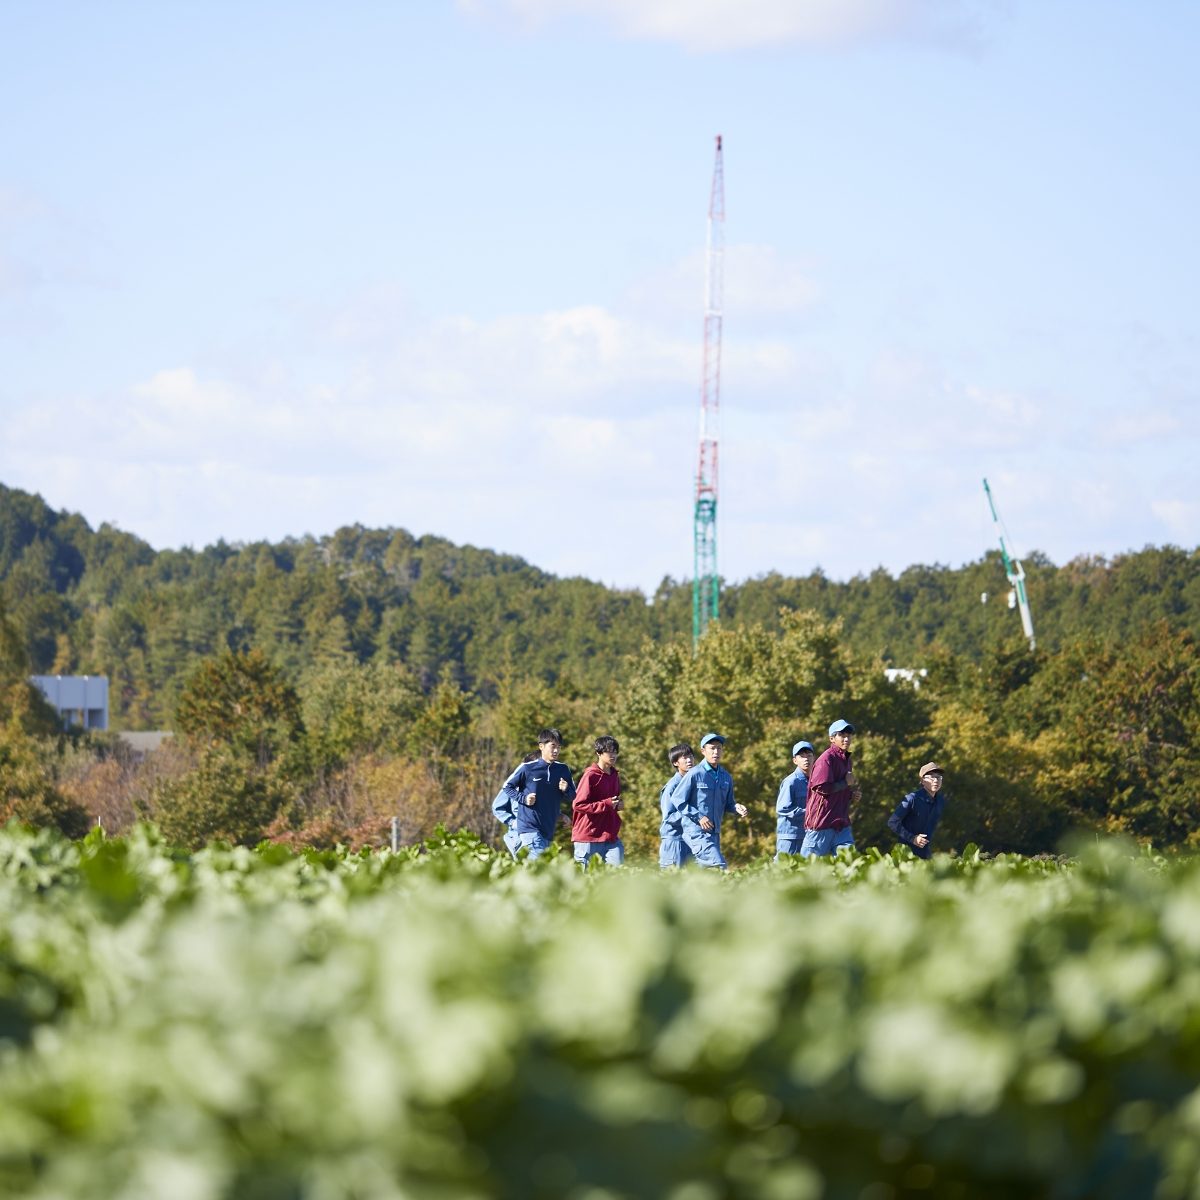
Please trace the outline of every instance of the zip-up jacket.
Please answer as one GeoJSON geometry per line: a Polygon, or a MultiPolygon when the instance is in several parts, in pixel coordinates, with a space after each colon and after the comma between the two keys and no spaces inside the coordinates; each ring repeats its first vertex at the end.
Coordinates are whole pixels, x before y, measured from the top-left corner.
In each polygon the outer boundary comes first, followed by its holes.
{"type": "Polygon", "coordinates": [[[809,779],[798,766],[794,772],[783,779],[780,785],[776,804],[777,822],[777,836],[783,838],[798,839],[803,838],[809,779]]]}
{"type": "Polygon", "coordinates": [[[723,766],[712,767],[706,760],[692,767],[679,784],[674,797],[674,803],[681,815],[685,830],[691,825],[698,826],[700,816],[706,816],[714,823],[713,835],[719,835],[724,812],[735,812],[733,779],[723,766]]]}
{"type": "Polygon", "coordinates": [[[497,820],[510,829],[515,827],[516,815],[514,798],[505,785],[499,792],[492,803],[492,811],[497,820]]]}
{"type": "Polygon", "coordinates": [[[660,807],[662,815],[662,823],[660,829],[660,837],[667,838],[680,835],[682,826],[682,815],[677,806],[677,793],[684,776],[675,771],[660,791],[660,807]]]}
{"type": "Polygon", "coordinates": [[[932,857],[932,838],[944,811],[946,797],[942,790],[932,797],[922,786],[905,796],[888,820],[888,827],[899,840],[909,845],[915,855],[927,859],[932,857]],[[931,840],[925,847],[917,847],[912,841],[918,834],[926,834],[931,840]]]}
{"type": "Polygon", "coordinates": [[[552,840],[563,800],[573,801],[576,791],[570,769],[562,762],[547,763],[544,759],[539,758],[531,762],[520,764],[505,782],[504,789],[512,797],[516,813],[517,833],[538,832],[548,840],[552,840]],[[525,804],[525,796],[534,792],[538,798],[533,806],[525,804]],[[558,785],[563,778],[568,785],[565,791],[560,791],[558,785]]]}
{"type": "Polygon", "coordinates": [[[572,805],[573,821],[571,833],[572,841],[579,843],[617,842],[621,825],[621,816],[612,803],[617,799],[621,790],[619,774],[615,769],[606,775],[598,764],[592,764],[582,773],[572,805]]]}
{"type": "Polygon", "coordinates": [[[852,755],[834,743],[816,759],[810,774],[805,820],[806,830],[843,829],[850,826],[849,811],[852,789],[845,778],[852,768],[852,755]]]}

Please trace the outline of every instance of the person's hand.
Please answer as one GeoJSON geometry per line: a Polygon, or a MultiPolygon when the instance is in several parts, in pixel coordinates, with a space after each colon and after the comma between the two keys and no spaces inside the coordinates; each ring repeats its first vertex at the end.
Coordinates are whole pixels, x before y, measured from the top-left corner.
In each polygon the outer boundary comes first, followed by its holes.
{"type": "Polygon", "coordinates": [[[712,831],[715,827],[713,821],[706,816],[701,816],[698,821],[700,828],[705,831],[712,831]]]}
{"type": "Polygon", "coordinates": [[[562,792],[566,792],[568,785],[565,778],[559,780],[559,790],[562,792]]]}
{"type": "Polygon", "coordinates": [[[536,793],[531,792],[526,795],[524,802],[526,806],[534,806],[536,802],[536,793]]]}
{"type": "Polygon", "coordinates": [[[862,792],[861,788],[854,786],[851,791],[850,797],[851,803],[856,804],[862,801],[862,792]]]}
{"type": "Polygon", "coordinates": [[[624,801],[618,797],[613,799],[612,803],[613,803],[614,810],[620,811],[624,806],[624,801]]]}
{"type": "Polygon", "coordinates": [[[845,777],[847,784],[852,788],[857,787],[857,781],[856,776],[853,770],[850,770],[845,777]]]}
{"type": "Polygon", "coordinates": [[[748,810],[745,805],[738,803],[735,806],[735,811],[739,817],[744,818],[748,817],[748,810]]]}
{"type": "Polygon", "coordinates": [[[930,839],[928,835],[922,833],[915,836],[914,839],[914,843],[917,847],[924,848],[929,844],[930,839]]]}

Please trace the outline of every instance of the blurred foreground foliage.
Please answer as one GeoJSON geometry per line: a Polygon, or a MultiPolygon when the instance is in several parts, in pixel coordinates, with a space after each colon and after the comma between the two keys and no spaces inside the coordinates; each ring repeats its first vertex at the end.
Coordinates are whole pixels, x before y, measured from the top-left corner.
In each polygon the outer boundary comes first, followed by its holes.
{"type": "Polygon", "coordinates": [[[906,851],[752,867],[733,874],[579,871],[561,855],[519,865],[466,834],[445,835],[399,853],[212,846],[191,854],[171,849],[150,829],[77,841],[10,826],[0,840],[0,1195],[51,1200],[168,1196],[192,1199],[393,1200],[411,1196],[561,1200],[892,1197],[1191,1198],[1200,1186],[1200,867],[1099,840],[1071,859],[964,854],[920,864],[906,851]]]}

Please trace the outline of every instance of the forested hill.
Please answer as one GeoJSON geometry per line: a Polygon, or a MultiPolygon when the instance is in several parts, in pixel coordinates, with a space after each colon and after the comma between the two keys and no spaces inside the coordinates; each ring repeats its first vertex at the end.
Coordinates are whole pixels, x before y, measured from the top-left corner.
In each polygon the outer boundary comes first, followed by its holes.
{"type": "MultiPolygon", "coordinates": [[[[130,727],[166,725],[183,679],[196,660],[228,648],[259,647],[291,675],[328,659],[402,659],[430,686],[444,673],[483,694],[504,677],[534,677],[575,689],[598,689],[610,683],[623,655],[636,650],[647,636],[660,640],[690,636],[691,584],[665,579],[652,597],[577,578],[557,578],[515,557],[394,529],[344,528],[329,536],[157,552],[141,539],[105,524],[94,531],[81,516],[51,509],[40,497],[0,485],[0,605],[21,634],[35,672],[106,673],[112,682],[113,722],[130,727]]],[[[840,584],[817,572],[798,579],[772,574],[725,588],[721,598],[723,620],[777,627],[781,608],[811,609],[826,617],[840,617],[855,649],[903,666],[919,666],[935,644],[971,658],[1016,629],[998,552],[960,568],[915,565],[895,577],[882,570],[840,584]]],[[[1108,561],[1086,557],[1058,567],[1037,554],[1025,560],[1040,646],[1052,649],[1085,631],[1117,641],[1161,618],[1200,637],[1200,552],[1153,547],[1108,561]]]]}

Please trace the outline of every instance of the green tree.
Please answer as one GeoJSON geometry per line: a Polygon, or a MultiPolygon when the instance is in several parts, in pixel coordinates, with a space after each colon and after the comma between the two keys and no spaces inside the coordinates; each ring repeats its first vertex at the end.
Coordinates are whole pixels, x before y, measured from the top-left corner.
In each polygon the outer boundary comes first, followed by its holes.
{"type": "Polygon", "coordinates": [[[245,652],[229,651],[199,664],[185,686],[175,713],[175,728],[196,748],[222,744],[247,755],[258,768],[265,768],[297,743],[304,731],[298,694],[258,648],[245,652]]]}

